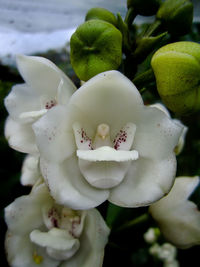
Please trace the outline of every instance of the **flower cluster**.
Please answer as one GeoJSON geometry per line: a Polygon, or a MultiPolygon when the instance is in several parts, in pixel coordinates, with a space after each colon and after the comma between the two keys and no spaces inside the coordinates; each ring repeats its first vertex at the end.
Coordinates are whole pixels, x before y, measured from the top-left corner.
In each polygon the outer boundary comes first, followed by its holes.
{"type": "Polygon", "coordinates": [[[9,114],[5,127],[5,134],[11,147],[28,155],[25,159],[22,170],[21,184],[33,186],[30,195],[20,197],[7,207],[5,214],[8,230],[6,241],[6,246],[10,265],[18,267],[35,266],[80,266],[91,267],[102,266],[103,252],[109,234],[109,230],[99,212],[94,208],[107,200],[121,207],[138,207],[151,205],[150,210],[154,218],[154,208],[157,214],[159,199],[163,198],[170,190],[175,180],[176,168],[176,155],[182,148],[186,129],[179,121],[171,119],[169,113],[160,105],[145,106],[143,102],[141,95],[131,81],[118,71],[109,71],[98,74],[82,85],[78,90],[68,77],[52,63],[46,59],[39,57],[18,56],[17,61],[18,67],[25,83],[14,86],[4,102],[9,114]]]}

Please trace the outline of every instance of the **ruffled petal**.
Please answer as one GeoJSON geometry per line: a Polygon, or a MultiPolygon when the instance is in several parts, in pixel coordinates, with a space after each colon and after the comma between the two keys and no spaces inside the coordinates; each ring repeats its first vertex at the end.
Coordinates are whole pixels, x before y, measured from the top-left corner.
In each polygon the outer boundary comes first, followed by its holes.
{"type": "Polygon", "coordinates": [[[200,212],[195,204],[187,199],[192,193],[196,187],[199,183],[199,179],[196,175],[196,177],[178,177],[175,181],[175,183],[172,189],[168,195],[157,202],[150,206],[149,210],[152,216],[157,222],[165,238],[178,247],[183,248],[188,248],[194,245],[200,244],[200,212]]]}
{"type": "Polygon", "coordinates": [[[108,236],[110,232],[109,228],[107,226],[102,218],[100,214],[96,209],[92,209],[87,211],[87,215],[85,221],[85,227],[80,239],[80,248],[76,254],[70,259],[66,261],[61,264],[61,267],[79,267],[77,266],[86,267],[101,267],[103,263],[104,249],[106,244],[108,240],[108,236]]]}
{"type": "Polygon", "coordinates": [[[79,159],[86,160],[92,162],[97,162],[104,161],[108,162],[112,161],[117,162],[125,162],[135,160],[137,160],[139,156],[137,151],[135,150],[130,151],[116,150],[108,146],[103,146],[99,148],[94,150],[77,150],[77,155],[79,159]]]}
{"type": "Polygon", "coordinates": [[[99,205],[107,199],[110,191],[104,190],[99,190],[89,185],[85,179],[80,172],[77,160],[75,156],[72,157],[59,164],[51,163],[53,162],[48,162],[41,158],[41,169],[45,180],[49,187],[51,194],[58,204],[65,205],[76,210],[89,209],[95,207],[99,205]]]}
{"type": "Polygon", "coordinates": [[[29,186],[33,186],[38,179],[41,178],[41,174],[39,168],[39,156],[37,156],[27,155],[23,163],[22,169],[22,173],[20,179],[22,185],[29,186]]]}
{"type": "Polygon", "coordinates": [[[57,66],[47,59],[40,57],[31,56],[17,55],[17,65],[19,70],[27,85],[31,87],[38,95],[45,95],[50,96],[55,98],[61,79],[63,82],[62,88],[66,90],[65,94],[61,94],[67,98],[62,100],[68,102],[70,96],[73,94],[76,89],[75,85],[71,81],[57,66]]]}
{"type": "Polygon", "coordinates": [[[7,139],[10,146],[14,149],[18,151],[35,155],[39,154],[38,153],[38,149],[36,144],[35,139],[34,133],[32,129],[32,125],[28,123],[26,124],[21,124],[8,117],[6,121],[5,128],[5,136],[7,139]]]}
{"type": "Polygon", "coordinates": [[[41,109],[40,101],[38,95],[29,87],[25,84],[19,84],[21,85],[17,85],[13,86],[12,90],[9,94],[5,99],[5,105],[12,119],[17,121],[20,122],[25,123],[32,122],[33,120],[29,118],[23,118],[23,116],[20,116],[22,113],[32,111],[36,111],[41,109]]]}
{"type": "Polygon", "coordinates": [[[145,158],[140,158],[136,161],[133,161],[131,165],[128,170],[128,172],[121,184],[111,190],[109,201],[119,206],[126,207],[137,207],[149,205],[164,196],[169,191],[172,186],[174,180],[176,169],[176,160],[174,154],[171,154],[169,157],[163,160],[157,160],[145,158]]]}
{"type": "Polygon", "coordinates": [[[66,123],[67,109],[63,106],[57,106],[51,110],[45,115],[35,123],[33,125],[33,129],[35,133],[36,137],[37,144],[39,148],[41,156],[50,161],[55,162],[61,162],[75,151],[75,146],[74,137],[72,131],[67,133],[66,127],[66,123]]]}

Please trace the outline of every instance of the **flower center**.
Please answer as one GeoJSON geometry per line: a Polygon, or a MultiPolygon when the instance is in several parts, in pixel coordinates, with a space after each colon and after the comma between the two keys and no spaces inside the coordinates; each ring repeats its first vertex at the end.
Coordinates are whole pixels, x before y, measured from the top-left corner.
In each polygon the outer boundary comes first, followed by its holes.
{"type": "MultiPolygon", "coordinates": [[[[44,224],[47,228],[45,232],[39,229],[33,230],[30,234],[30,238],[33,243],[37,246],[46,248],[46,253],[52,258],[59,260],[66,260],[72,257],[76,253],[79,248],[80,244],[79,238],[83,230],[86,212],[75,211],[70,209],[66,207],[63,207],[54,203],[47,203],[42,208],[42,212],[44,224]]],[[[42,264],[43,258],[34,251],[33,255],[33,259],[36,264],[42,264]]]]}
{"type": "Polygon", "coordinates": [[[116,136],[113,141],[111,141],[110,134],[110,127],[106,124],[101,124],[97,126],[97,128],[95,136],[93,140],[87,135],[86,130],[82,127],[80,123],[77,122],[73,124],[73,126],[74,134],[77,147],[80,150],[91,150],[99,148],[104,146],[108,146],[113,148],[116,150],[125,150],[127,151],[131,149],[133,142],[136,130],[136,128],[135,124],[131,123],[127,123],[116,135],[116,136]]]}
{"type": "Polygon", "coordinates": [[[96,149],[103,146],[112,146],[112,143],[110,139],[110,127],[106,124],[100,124],[99,126],[98,124],[97,130],[92,146],[96,149]]]}
{"type": "Polygon", "coordinates": [[[41,104],[41,109],[39,110],[29,111],[21,113],[20,116],[21,119],[25,119],[31,122],[36,120],[37,119],[38,119],[45,114],[46,114],[47,111],[53,107],[57,105],[57,101],[54,99],[50,100],[45,100],[45,102],[41,104]]]}
{"type": "Polygon", "coordinates": [[[100,124],[97,128],[97,133],[96,135],[102,139],[104,140],[105,138],[109,136],[110,130],[109,126],[106,124],[100,124]]]}
{"type": "Polygon", "coordinates": [[[131,150],[133,143],[136,128],[135,124],[131,123],[127,123],[117,134],[114,140],[111,142],[110,133],[110,127],[106,124],[102,124],[98,125],[95,136],[93,140],[88,136],[83,128],[80,123],[76,122],[73,126],[74,134],[77,147],[77,154],[79,165],[80,170],[85,179],[92,185],[98,188],[104,189],[113,187],[117,185],[122,181],[126,174],[129,165],[131,161],[137,160],[139,156],[137,150],[131,150]]]}

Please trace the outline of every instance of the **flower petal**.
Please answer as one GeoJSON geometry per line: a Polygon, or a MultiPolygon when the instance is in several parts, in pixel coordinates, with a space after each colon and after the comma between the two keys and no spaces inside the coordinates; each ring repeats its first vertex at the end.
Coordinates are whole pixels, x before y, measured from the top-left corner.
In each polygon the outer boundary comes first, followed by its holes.
{"type": "Polygon", "coordinates": [[[150,206],[149,210],[152,216],[158,223],[162,233],[170,242],[181,248],[188,248],[194,245],[200,244],[200,212],[195,204],[186,199],[191,195],[195,188],[199,183],[199,179],[196,175],[196,177],[178,177],[175,181],[175,183],[172,189],[168,195],[157,202],[150,206]]]}
{"type": "Polygon", "coordinates": [[[75,138],[77,148],[84,150],[87,150],[92,149],[92,143],[91,139],[87,136],[87,134],[83,128],[80,123],[76,122],[73,125],[74,136],[75,138]]]}
{"type": "Polygon", "coordinates": [[[77,252],[72,258],[61,264],[61,267],[69,267],[67,266],[74,267],[80,266],[83,267],[101,267],[103,263],[104,249],[106,244],[108,240],[108,236],[110,231],[100,214],[96,209],[92,209],[87,211],[87,215],[85,221],[85,225],[83,233],[80,238],[80,248],[77,252]]]}
{"type": "Polygon", "coordinates": [[[82,176],[78,167],[77,159],[75,155],[70,158],[59,164],[51,163],[53,162],[48,162],[41,158],[41,167],[42,173],[49,187],[50,192],[53,197],[59,204],[64,205],[76,210],[88,209],[95,207],[99,205],[107,199],[110,191],[104,190],[100,190],[96,189],[88,184],[84,177],[82,176]]]}
{"type": "Polygon", "coordinates": [[[75,144],[73,135],[72,130],[69,134],[65,128],[65,124],[67,112],[66,108],[63,106],[56,106],[40,119],[35,123],[33,125],[33,129],[35,133],[36,137],[37,144],[40,150],[41,156],[48,160],[55,162],[60,162],[70,155],[75,151],[75,144]],[[72,143],[71,141],[72,138],[72,143]]]}
{"type": "Polygon", "coordinates": [[[20,180],[22,185],[26,185],[33,186],[38,179],[41,178],[41,174],[39,168],[39,156],[37,156],[27,155],[23,163],[22,170],[22,172],[20,180]]]}
{"type": "MultiPolygon", "coordinates": [[[[137,117],[138,111],[143,104],[142,98],[133,83],[118,71],[107,71],[99,74],[83,84],[72,96],[69,102],[69,115],[73,123],[77,121],[82,123],[82,125],[87,132],[90,137],[94,137],[97,126],[103,123],[109,125],[111,132],[111,138],[113,141],[115,137],[120,129],[129,122],[134,122],[134,118],[137,117]]],[[[67,126],[71,128],[71,125],[67,126]]]]}
{"type": "Polygon", "coordinates": [[[85,160],[83,160],[79,159],[79,166],[80,170],[84,177],[88,182],[88,183],[97,188],[102,189],[109,189],[113,187],[118,185],[124,178],[127,172],[130,165],[130,162],[117,162],[113,161],[107,162],[106,161],[92,162],[85,160]]]}
{"type": "Polygon", "coordinates": [[[22,118],[20,115],[25,112],[39,110],[41,109],[39,98],[37,94],[29,87],[25,84],[19,84],[21,85],[17,85],[13,86],[12,90],[9,94],[5,99],[5,105],[9,113],[9,114],[13,120],[18,120],[16,121],[21,122],[26,123],[34,121],[32,119],[22,118]]]}
{"type": "Polygon", "coordinates": [[[121,184],[111,190],[109,201],[119,206],[126,207],[136,207],[149,205],[162,197],[167,193],[168,193],[173,183],[176,170],[176,160],[174,154],[171,154],[169,157],[163,160],[159,160],[144,158],[140,157],[137,161],[133,161],[124,179],[121,184]]]}
{"type": "Polygon", "coordinates": [[[127,172],[128,168],[130,164],[130,161],[138,159],[138,152],[133,150],[134,151],[128,151],[116,150],[108,146],[104,146],[94,150],[78,150],[77,155],[79,158],[79,164],[80,170],[84,177],[88,182],[88,183],[97,188],[104,189],[108,189],[118,185],[123,179],[127,172]]]}
{"type": "Polygon", "coordinates": [[[130,150],[133,144],[133,142],[136,130],[136,125],[132,123],[127,123],[120,131],[117,135],[114,140],[114,148],[118,150],[130,150]]]}
{"type": "Polygon", "coordinates": [[[162,160],[169,156],[177,145],[183,129],[180,125],[176,123],[171,119],[162,111],[155,107],[146,106],[142,109],[140,113],[140,117],[135,123],[137,126],[137,128],[134,140],[133,146],[138,152],[139,150],[140,157],[156,159],[160,159],[162,160]]]}
{"type": "Polygon", "coordinates": [[[67,92],[65,95],[66,98],[65,101],[68,101],[69,97],[73,94],[76,89],[74,85],[71,81],[57,66],[47,59],[40,57],[31,56],[17,55],[17,65],[19,70],[27,85],[31,87],[38,95],[49,95],[55,97],[57,92],[57,89],[59,85],[61,80],[63,81],[63,87],[67,92]]]}
{"type": "Polygon", "coordinates": [[[16,234],[22,235],[27,233],[33,229],[36,228],[40,227],[43,223],[41,213],[41,205],[44,201],[51,202],[52,200],[45,185],[41,183],[41,185],[33,189],[30,195],[17,198],[15,201],[5,208],[5,219],[9,229],[16,234]]]}
{"type": "MultiPolygon", "coordinates": [[[[178,155],[180,154],[183,149],[185,141],[185,137],[188,130],[188,127],[183,124],[182,123],[182,122],[176,119],[173,119],[173,122],[180,126],[180,127],[184,129],[183,130],[181,135],[179,139],[179,141],[174,150],[175,154],[178,155]]],[[[159,103],[157,103],[153,105],[150,105],[151,107],[155,107],[161,110],[169,117],[170,117],[170,113],[169,112],[165,106],[159,103]]]]}
{"type": "Polygon", "coordinates": [[[12,120],[9,116],[6,121],[5,128],[5,135],[7,139],[10,146],[14,149],[18,151],[35,155],[39,154],[38,153],[38,149],[35,142],[35,138],[34,133],[32,129],[31,124],[21,124],[13,120],[12,120]]]}

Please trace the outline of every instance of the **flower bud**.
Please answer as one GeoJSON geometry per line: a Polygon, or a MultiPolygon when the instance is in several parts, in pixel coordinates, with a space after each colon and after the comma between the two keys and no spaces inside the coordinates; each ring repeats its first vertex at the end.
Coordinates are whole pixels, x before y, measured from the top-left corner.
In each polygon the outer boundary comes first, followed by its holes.
{"type": "Polygon", "coordinates": [[[193,4],[188,0],[166,0],[160,7],[157,13],[157,19],[161,20],[164,26],[168,31],[168,32],[177,36],[178,35],[183,35],[189,32],[191,28],[193,17],[193,4]]]}
{"type": "Polygon", "coordinates": [[[102,20],[110,23],[114,25],[115,27],[117,24],[117,20],[113,13],[106,9],[97,7],[91,9],[87,12],[85,20],[87,21],[93,19],[102,20]]]}
{"type": "Polygon", "coordinates": [[[159,0],[127,0],[127,7],[130,8],[134,8],[135,12],[139,14],[140,15],[146,16],[150,16],[155,15],[160,5],[161,1],[159,0]]]}
{"type": "Polygon", "coordinates": [[[174,112],[181,114],[187,114],[195,111],[200,108],[200,44],[192,42],[177,42],[175,43],[169,44],[161,48],[153,55],[151,63],[156,79],[158,93],[167,107],[174,112]]]}
{"type": "Polygon", "coordinates": [[[81,80],[85,81],[89,79],[97,74],[108,70],[117,69],[121,63],[122,57],[122,35],[120,31],[111,24],[107,22],[100,20],[89,20],[79,26],[75,32],[72,36],[70,42],[70,51],[71,63],[77,75],[81,80]]]}

